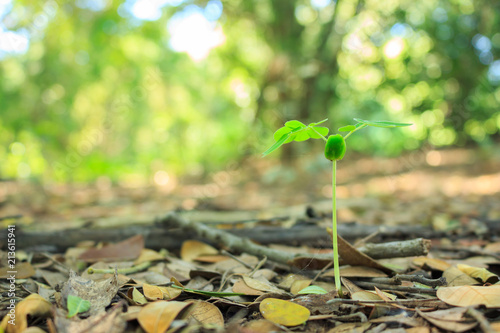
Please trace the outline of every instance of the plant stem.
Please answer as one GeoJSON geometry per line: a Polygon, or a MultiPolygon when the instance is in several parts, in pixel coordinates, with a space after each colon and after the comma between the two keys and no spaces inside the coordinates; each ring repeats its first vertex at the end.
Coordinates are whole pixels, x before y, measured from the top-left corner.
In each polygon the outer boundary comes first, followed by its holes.
{"type": "Polygon", "coordinates": [[[341,284],[340,278],[339,259],[338,248],[337,225],[336,199],[336,160],[333,160],[332,171],[332,231],[333,251],[334,273],[335,287],[336,285],[337,293],[341,299],[343,297],[341,284]]]}

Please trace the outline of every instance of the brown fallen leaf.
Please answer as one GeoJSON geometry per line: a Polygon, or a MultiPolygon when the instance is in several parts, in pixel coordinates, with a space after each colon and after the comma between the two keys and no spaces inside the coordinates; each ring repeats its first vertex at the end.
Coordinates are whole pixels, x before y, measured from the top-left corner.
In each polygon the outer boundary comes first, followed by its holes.
{"type": "Polygon", "coordinates": [[[184,310],[186,310],[194,304],[190,302],[166,301],[158,301],[147,304],[139,313],[137,319],[142,328],[148,333],[164,333],[170,326],[174,319],[184,310]]]}
{"type": "Polygon", "coordinates": [[[195,301],[192,309],[190,312],[188,319],[193,318],[197,321],[203,324],[209,325],[213,325],[221,327],[225,326],[224,325],[224,319],[222,314],[218,307],[212,304],[205,301],[195,301]]]}
{"type": "Polygon", "coordinates": [[[105,246],[99,249],[92,248],[87,250],[79,256],[79,259],[83,260],[87,262],[95,262],[100,261],[109,262],[118,261],[133,260],[139,257],[144,247],[144,239],[142,235],[138,235],[118,243],[105,246]]]}
{"type": "Polygon", "coordinates": [[[468,331],[477,326],[477,322],[471,322],[471,320],[465,317],[465,313],[467,312],[467,308],[454,308],[450,309],[444,310],[439,310],[431,312],[423,312],[418,309],[416,310],[419,315],[434,325],[444,330],[458,333],[468,331]]]}
{"type": "Polygon", "coordinates": [[[493,285],[491,286],[470,286],[448,287],[440,287],[437,291],[437,297],[446,303],[455,306],[464,307],[478,305],[484,305],[489,308],[500,308],[500,285],[493,285]]]}
{"type": "Polygon", "coordinates": [[[205,243],[194,240],[190,240],[183,242],[180,253],[181,258],[186,261],[190,262],[195,261],[199,257],[205,255],[216,255],[220,252],[213,247],[205,243]]]}
{"type": "Polygon", "coordinates": [[[443,260],[434,258],[422,257],[418,257],[413,260],[413,264],[424,269],[428,269],[432,270],[443,271],[447,269],[451,266],[453,266],[451,264],[443,260]]]}
{"type": "MultiPolygon", "coordinates": [[[[376,261],[365,254],[359,251],[353,246],[348,242],[340,236],[338,236],[338,251],[340,256],[342,260],[342,265],[362,266],[374,268],[386,273],[393,273],[393,270],[389,268],[384,266],[376,261]]],[[[331,230],[328,230],[329,233],[331,237],[331,230]]]]}
{"type": "MultiPolygon", "coordinates": [[[[16,271],[15,278],[18,279],[25,279],[31,277],[35,274],[35,270],[29,262],[21,262],[16,264],[15,269],[13,269],[16,271]]],[[[11,274],[7,273],[14,270],[7,266],[0,268],[0,279],[4,279],[9,278],[11,274]]]]}
{"type": "Polygon", "coordinates": [[[477,280],[468,275],[459,269],[455,266],[452,266],[448,268],[443,272],[443,277],[446,279],[447,283],[447,287],[459,286],[470,285],[474,285],[479,284],[477,280]]]}
{"type": "Polygon", "coordinates": [[[251,296],[259,296],[264,294],[266,292],[259,290],[255,289],[248,286],[243,280],[244,279],[238,279],[234,284],[231,290],[235,293],[240,293],[251,296]]]}
{"type": "Polygon", "coordinates": [[[249,275],[242,275],[243,280],[247,286],[254,289],[262,291],[271,292],[281,294],[285,294],[287,293],[283,290],[273,285],[273,284],[266,280],[262,277],[258,279],[253,278],[248,276],[249,275]]]}
{"type": "Polygon", "coordinates": [[[249,322],[244,325],[244,330],[240,330],[241,332],[250,333],[264,333],[281,332],[283,331],[280,327],[268,320],[264,319],[259,319],[261,320],[254,320],[249,322]]]}
{"type": "Polygon", "coordinates": [[[24,331],[28,327],[28,323],[27,319],[28,315],[33,318],[34,317],[42,317],[40,318],[49,317],[51,313],[52,304],[46,300],[41,296],[37,294],[31,294],[20,302],[15,306],[14,315],[13,319],[9,314],[5,315],[0,325],[1,329],[8,333],[20,333],[24,331]],[[14,325],[8,321],[12,319],[14,320],[14,325]]]}

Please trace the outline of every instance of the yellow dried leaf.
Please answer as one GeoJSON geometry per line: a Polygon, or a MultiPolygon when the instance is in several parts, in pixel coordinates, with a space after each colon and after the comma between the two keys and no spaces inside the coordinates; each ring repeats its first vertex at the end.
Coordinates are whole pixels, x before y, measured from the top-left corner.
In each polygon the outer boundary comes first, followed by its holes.
{"type": "Polygon", "coordinates": [[[180,289],[169,287],[164,287],[152,285],[144,283],[143,286],[143,291],[145,298],[152,301],[159,300],[170,300],[175,298],[179,296],[183,291],[180,289]]]}
{"type": "Polygon", "coordinates": [[[142,328],[148,333],[164,333],[169,328],[171,324],[181,311],[191,304],[190,302],[164,301],[159,301],[150,303],[143,308],[138,314],[137,319],[142,328]]]}
{"type": "Polygon", "coordinates": [[[286,326],[296,326],[301,324],[307,321],[310,315],[310,311],[306,308],[302,306],[289,301],[273,298],[265,298],[260,304],[259,309],[264,318],[274,323],[286,326]]]}
{"type": "Polygon", "coordinates": [[[485,283],[487,282],[491,283],[495,283],[499,281],[499,279],[497,275],[491,272],[484,268],[480,268],[467,265],[463,264],[458,264],[457,267],[458,269],[471,277],[479,280],[485,283]]]}
{"type": "Polygon", "coordinates": [[[37,294],[31,294],[23,300],[17,304],[14,311],[15,315],[15,325],[9,324],[9,320],[12,318],[8,314],[4,317],[0,325],[0,329],[1,329],[8,333],[14,333],[23,332],[28,327],[27,316],[29,315],[32,317],[47,317],[51,315],[51,310],[52,304],[46,300],[41,296],[37,294]]]}
{"type": "Polygon", "coordinates": [[[144,304],[148,303],[148,301],[140,291],[139,291],[135,288],[133,288],[132,293],[132,299],[138,304],[144,304]]]}
{"type": "Polygon", "coordinates": [[[441,300],[450,305],[464,307],[476,305],[484,305],[489,308],[496,308],[500,307],[500,285],[493,285],[491,286],[470,286],[448,287],[440,287],[437,291],[437,297],[441,300]]]}
{"type": "Polygon", "coordinates": [[[143,287],[143,291],[145,298],[152,301],[159,300],[163,300],[163,292],[160,288],[160,287],[144,283],[142,287],[143,287]]]}
{"type": "Polygon", "coordinates": [[[180,255],[183,260],[190,262],[194,261],[197,258],[203,255],[213,255],[218,254],[218,250],[211,246],[207,244],[194,240],[188,240],[183,243],[181,248],[180,255]]]}

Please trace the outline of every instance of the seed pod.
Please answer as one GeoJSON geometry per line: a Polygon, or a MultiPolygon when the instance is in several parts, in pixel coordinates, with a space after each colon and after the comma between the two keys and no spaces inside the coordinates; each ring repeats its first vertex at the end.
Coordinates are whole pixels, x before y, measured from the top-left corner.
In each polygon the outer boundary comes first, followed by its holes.
{"type": "Polygon", "coordinates": [[[332,161],[336,160],[340,160],[343,158],[346,151],[346,146],[345,141],[343,136],[339,134],[335,134],[337,135],[330,135],[326,144],[325,149],[325,157],[330,160],[332,161]]]}

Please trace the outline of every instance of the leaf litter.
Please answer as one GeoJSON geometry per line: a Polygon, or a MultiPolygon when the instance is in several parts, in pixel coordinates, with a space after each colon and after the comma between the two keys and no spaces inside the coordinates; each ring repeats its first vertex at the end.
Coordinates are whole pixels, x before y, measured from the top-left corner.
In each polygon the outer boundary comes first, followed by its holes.
{"type": "MultiPolygon", "coordinates": [[[[16,326],[9,324],[8,298],[3,296],[0,305],[0,314],[3,318],[0,332],[23,332],[26,328],[38,332],[287,332],[462,332],[489,332],[500,331],[500,285],[498,281],[500,246],[498,242],[476,242],[487,235],[478,227],[478,235],[454,214],[437,214],[430,222],[436,231],[446,230],[447,238],[433,238],[429,254],[397,258],[374,259],[361,250],[370,240],[354,247],[353,242],[341,241],[340,253],[343,264],[341,272],[344,293],[341,299],[336,294],[328,250],[305,246],[295,247],[281,245],[274,250],[308,255],[291,257],[296,263],[276,262],[259,253],[240,253],[229,246],[200,237],[184,240],[182,247],[174,251],[147,248],[141,235],[109,244],[82,243],[66,250],[64,254],[20,253],[18,267],[21,274],[16,281],[16,326]],[[87,311],[79,310],[71,317],[67,298],[76,297],[90,306],[87,311]]],[[[6,267],[0,267],[2,296],[9,290],[6,267]]],[[[373,240],[382,243],[390,240],[375,236],[373,240]]]]}

